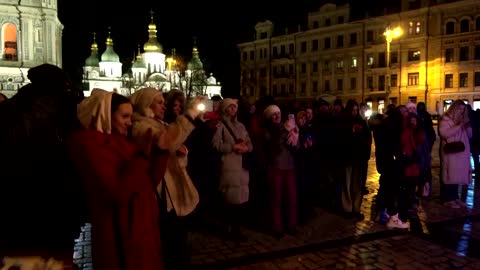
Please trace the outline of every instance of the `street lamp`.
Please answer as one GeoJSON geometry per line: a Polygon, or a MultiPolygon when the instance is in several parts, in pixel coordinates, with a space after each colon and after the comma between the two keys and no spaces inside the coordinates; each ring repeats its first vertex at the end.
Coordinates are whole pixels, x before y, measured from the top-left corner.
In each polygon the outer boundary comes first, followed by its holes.
{"type": "Polygon", "coordinates": [[[392,29],[391,29],[389,25],[385,30],[384,35],[386,39],[387,48],[386,57],[387,75],[386,82],[387,86],[386,88],[389,93],[391,84],[390,79],[390,45],[393,39],[398,37],[402,35],[403,31],[400,27],[396,27],[392,29]]]}

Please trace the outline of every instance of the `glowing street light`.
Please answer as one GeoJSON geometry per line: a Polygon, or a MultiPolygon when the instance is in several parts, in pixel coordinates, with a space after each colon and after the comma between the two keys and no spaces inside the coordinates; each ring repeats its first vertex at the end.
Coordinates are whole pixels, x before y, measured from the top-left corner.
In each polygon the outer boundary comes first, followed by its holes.
{"type": "Polygon", "coordinates": [[[393,39],[396,38],[400,37],[403,33],[402,29],[400,27],[396,27],[392,29],[388,26],[386,30],[384,33],[385,39],[386,37],[387,48],[386,57],[387,73],[387,77],[386,82],[387,86],[386,88],[388,92],[391,84],[390,79],[390,45],[393,39]]]}

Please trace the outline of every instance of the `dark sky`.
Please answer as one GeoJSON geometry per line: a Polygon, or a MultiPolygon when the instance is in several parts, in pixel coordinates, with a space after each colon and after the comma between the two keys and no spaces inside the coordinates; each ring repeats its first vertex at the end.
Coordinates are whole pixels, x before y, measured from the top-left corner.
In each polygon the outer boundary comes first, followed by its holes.
{"type": "MultiPolygon", "coordinates": [[[[63,46],[64,68],[74,79],[79,77],[85,59],[89,56],[92,39],[92,32],[96,32],[101,54],[105,48],[105,39],[110,26],[115,50],[124,64],[130,62],[137,47],[147,41],[148,37],[147,26],[150,21],[150,10],[154,10],[154,21],[157,25],[157,34],[159,42],[163,45],[165,54],[170,54],[172,48],[176,48],[178,54],[183,55],[186,59],[190,59],[193,39],[196,35],[200,55],[207,72],[213,72],[217,80],[221,81],[227,93],[238,90],[239,64],[239,58],[236,44],[252,40],[254,33],[254,26],[256,22],[268,19],[274,22],[276,29],[284,29],[287,25],[295,29],[297,24],[302,24],[306,22],[308,12],[316,10],[324,3],[333,1],[315,0],[278,1],[268,0],[244,0],[234,5],[232,1],[201,1],[184,0],[168,1],[136,0],[129,4],[120,4],[120,1],[106,0],[101,1],[93,0],[74,1],[68,0],[58,0],[59,15],[60,21],[64,24],[63,39],[63,46]]],[[[347,1],[335,1],[340,4],[347,1]]]]}

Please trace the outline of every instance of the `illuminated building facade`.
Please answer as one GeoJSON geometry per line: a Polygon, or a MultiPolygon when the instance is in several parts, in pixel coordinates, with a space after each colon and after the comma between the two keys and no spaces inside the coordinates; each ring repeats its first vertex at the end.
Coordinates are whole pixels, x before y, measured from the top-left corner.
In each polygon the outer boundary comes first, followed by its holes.
{"type": "Polygon", "coordinates": [[[17,93],[18,89],[29,82],[27,75],[29,69],[36,66],[46,63],[52,64],[61,67],[62,59],[62,42],[61,38],[63,26],[59,20],[57,14],[57,0],[34,0],[22,1],[0,0],[0,47],[1,51],[0,56],[0,92],[10,97],[17,93]]]}
{"type": "Polygon", "coordinates": [[[240,73],[241,94],[252,101],[264,95],[272,95],[280,100],[302,102],[311,101],[322,95],[332,95],[345,101],[351,98],[368,103],[374,111],[382,111],[387,104],[405,104],[409,101],[418,102],[426,102],[428,110],[435,114],[440,113],[453,99],[462,99],[471,104],[476,108],[480,108],[480,1],[470,0],[451,1],[402,0],[401,12],[357,20],[350,20],[350,6],[323,5],[317,12],[308,13],[308,29],[274,36],[274,25],[271,21],[260,22],[255,26],[256,40],[239,44],[241,69],[240,73]],[[401,29],[401,34],[387,40],[388,29],[401,29]]]}

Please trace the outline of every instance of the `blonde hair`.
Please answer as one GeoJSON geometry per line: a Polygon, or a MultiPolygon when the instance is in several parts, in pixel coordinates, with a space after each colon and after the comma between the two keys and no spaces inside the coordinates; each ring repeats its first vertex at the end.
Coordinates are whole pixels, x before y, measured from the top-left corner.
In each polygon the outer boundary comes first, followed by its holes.
{"type": "Polygon", "coordinates": [[[451,104],[447,110],[444,115],[446,115],[454,121],[457,119],[455,119],[458,111],[461,106],[465,107],[465,109],[463,113],[463,118],[464,122],[469,122],[467,108],[466,103],[462,100],[458,99],[451,104]]]}

